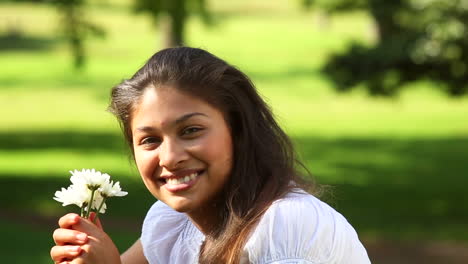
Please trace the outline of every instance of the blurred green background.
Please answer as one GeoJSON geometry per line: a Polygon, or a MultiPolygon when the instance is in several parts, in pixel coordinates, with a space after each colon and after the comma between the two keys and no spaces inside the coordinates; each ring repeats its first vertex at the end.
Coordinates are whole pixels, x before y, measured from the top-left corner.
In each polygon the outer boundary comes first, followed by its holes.
{"type": "MultiPolygon", "coordinates": [[[[349,93],[336,93],[335,84],[322,70],[332,54],[345,51],[354,42],[368,47],[376,43],[372,17],[363,9],[327,15],[325,24],[323,13],[315,9],[306,11],[299,1],[240,0],[236,1],[212,0],[206,2],[214,22],[208,27],[198,15],[188,17],[185,39],[187,45],[206,49],[240,68],[250,76],[296,145],[299,153],[318,182],[330,186],[324,199],[344,215],[357,230],[374,263],[468,263],[468,98],[446,96],[443,84],[426,79],[403,84],[398,95],[390,98],[370,97],[366,91],[366,84],[359,84],[349,93]]],[[[103,38],[88,38],[84,44],[86,48],[86,62],[81,69],[75,69],[69,46],[61,30],[61,16],[51,4],[0,0],[0,247],[1,263],[51,263],[48,252],[53,244],[51,236],[60,215],[77,209],[70,207],[64,208],[52,199],[55,191],[69,185],[69,169],[94,168],[108,173],[130,193],[126,198],[110,200],[108,213],[102,217],[105,227],[122,251],[139,237],[140,227],[146,211],[155,199],[147,193],[128,154],[116,120],[106,111],[110,88],[131,75],[164,43],[161,24],[155,25],[147,14],[132,12],[132,0],[96,0],[87,2],[85,12],[81,14],[107,32],[103,38]]]]}

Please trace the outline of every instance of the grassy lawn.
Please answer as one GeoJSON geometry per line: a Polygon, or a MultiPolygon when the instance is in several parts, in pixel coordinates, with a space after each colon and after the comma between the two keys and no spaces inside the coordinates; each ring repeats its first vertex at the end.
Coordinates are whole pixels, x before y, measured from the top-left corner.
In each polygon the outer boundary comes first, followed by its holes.
{"type": "MultiPolygon", "coordinates": [[[[207,49],[242,69],[249,75],[272,107],[280,122],[292,137],[301,156],[319,183],[333,186],[324,198],[346,216],[365,240],[453,240],[468,241],[468,199],[466,193],[468,178],[468,99],[451,99],[440,93],[436,84],[424,81],[413,84],[398,99],[370,99],[361,89],[346,95],[333,92],[333,85],[319,70],[332,52],[343,50],[352,39],[372,44],[371,24],[365,14],[355,13],[332,17],[327,28],[318,27],[314,13],[303,12],[289,1],[230,1],[212,0],[217,25],[207,28],[196,17],[190,20],[187,35],[189,45],[207,49]]],[[[136,170],[132,165],[116,122],[106,110],[110,87],[131,76],[160,45],[160,34],[145,16],[132,14],[127,8],[127,0],[113,0],[110,7],[102,3],[93,5],[88,15],[107,30],[107,38],[88,41],[88,67],[82,72],[73,71],[67,47],[57,36],[56,13],[49,7],[26,4],[0,4],[0,12],[6,21],[14,21],[30,42],[43,43],[35,49],[0,49],[0,187],[0,204],[3,211],[0,215],[0,249],[5,263],[50,263],[48,253],[52,243],[51,235],[58,217],[74,208],[63,208],[51,198],[55,190],[68,185],[68,171],[73,169],[94,168],[108,172],[116,178],[129,193],[128,197],[110,202],[108,214],[102,219],[121,250],[127,247],[139,236],[139,228],[146,210],[155,201],[145,190],[136,170]]],[[[6,32],[9,22],[0,22],[0,35],[6,32]]]]}

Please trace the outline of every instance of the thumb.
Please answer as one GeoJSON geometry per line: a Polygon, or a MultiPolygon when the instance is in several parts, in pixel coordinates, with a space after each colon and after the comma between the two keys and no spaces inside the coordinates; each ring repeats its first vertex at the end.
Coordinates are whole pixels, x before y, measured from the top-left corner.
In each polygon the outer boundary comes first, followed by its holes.
{"type": "Polygon", "coordinates": [[[99,216],[98,218],[95,212],[91,212],[90,215],[89,220],[96,225],[99,229],[103,230],[103,227],[100,221],[99,216]]]}

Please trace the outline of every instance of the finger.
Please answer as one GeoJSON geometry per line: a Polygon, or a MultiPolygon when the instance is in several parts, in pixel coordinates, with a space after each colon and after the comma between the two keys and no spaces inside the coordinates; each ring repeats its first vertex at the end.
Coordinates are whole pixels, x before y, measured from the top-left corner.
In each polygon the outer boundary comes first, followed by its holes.
{"type": "Polygon", "coordinates": [[[69,262],[68,262],[64,264],[78,264],[91,263],[95,264],[97,262],[94,262],[90,261],[88,257],[87,258],[86,253],[84,250],[81,255],[69,262]]]}
{"type": "Polygon", "coordinates": [[[78,224],[80,220],[80,216],[76,214],[72,213],[70,213],[60,218],[58,223],[61,228],[69,228],[74,225],[78,224]]]}
{"type": "Polygon", "coordinates": [[[55,246],[51,248],[50,255],[52,259],[55,263],[59,262],[59,263],[64,261],[67,260],[72,259],[79,256],[81,254],[82,250],[80,246],[55,246]]]}
{"type": "Polygon", "coordinates": [[[88,237],[97,233],[102,233],[103,231],[95,224],[90,221],[90,219],[81,218],[79,222],[71,227],[74,229],[74,230],[88,234],[88,237]]]}
{"type": "Polygon", "coordinates": [[[64,260],[61,262],[57,264],[76,264],[76,258],[72,260],[64,260]]]}
{"type": "Polygon", "coordinates": [[[65,259],[60,262],[53,262],[56,264],[70,264],[73,262],[67,259],[65,259]]]}
{"type": "Polygon", "coordinates": [[[103,230],[103,227],[100,221],[99,217],[97,217],[95,212],[92,212],[90,215],[89,219],[99,228],[102,230],[103,230]]]}
{"type": "Polygon", "coordinates": [[[81,245],[87,242],[88,238],[87,234],[75,230],[59,228],[55,230],[53,234],[53,238],[56,244],[60,246],[61,245],[71,244],[74,245],[81,245]]]}

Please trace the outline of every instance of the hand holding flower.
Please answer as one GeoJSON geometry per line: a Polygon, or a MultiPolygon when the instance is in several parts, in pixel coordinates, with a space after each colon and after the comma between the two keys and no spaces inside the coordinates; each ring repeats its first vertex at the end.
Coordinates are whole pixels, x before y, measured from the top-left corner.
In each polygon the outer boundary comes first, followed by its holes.
{"type": "Polygon", "coordinates": [[[88,264],[100,263],[105,264],[116,264],[120,263],[120,255],[115,245],[107,234],[103,230],[99,220],[93,223],[95,215],[93,212],[88,219],[82,218],[76,214],[68,214],[59,219],[59,224],[60,228],[56,229],[53,235],[54,240],[56,244],[51,250],[51,257],[55,263],[88,264]]]}
{"type": "Polygon", "coordinates": [[[103,230],[98,217],[98,213],[105,213],[107,207],[105,203],[109,197],[120,196],[124,196],[128,193],[121,190],[120,183],[111,181],[109,175],[95,170],[87,170],[83,169],[82,171],[71,171],[72,176],[69,180],[73,183],[67,189],[63,188],[55,193],[54,199],[60,202],[65,206],[72,204],[78,205],[81,209],[80,215],[74,214],[68,214],[60,218],[59,223],[59,228],[54,231],[53,237],[56,244],[51,250],[50,254],[55,263],[92,264],[116,264],[120,263],[120,255],[115,245],[110,238],[103,230]]]}

